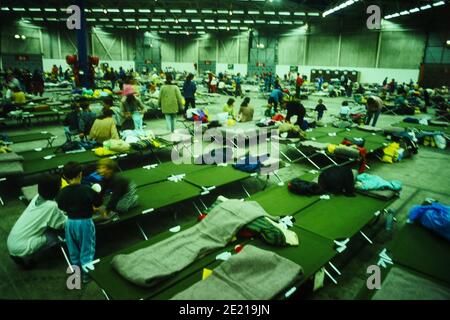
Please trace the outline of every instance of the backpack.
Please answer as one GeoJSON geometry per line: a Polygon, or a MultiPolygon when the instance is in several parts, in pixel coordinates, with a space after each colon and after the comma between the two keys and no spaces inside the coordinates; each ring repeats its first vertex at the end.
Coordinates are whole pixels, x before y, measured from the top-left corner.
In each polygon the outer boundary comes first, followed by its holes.
{"type": "Polygon", "coordinates": [[[83,149],[79,141],[68,141],[56,149],[55,153],[63,153],[72,151],[79,150],[83,149]]]}

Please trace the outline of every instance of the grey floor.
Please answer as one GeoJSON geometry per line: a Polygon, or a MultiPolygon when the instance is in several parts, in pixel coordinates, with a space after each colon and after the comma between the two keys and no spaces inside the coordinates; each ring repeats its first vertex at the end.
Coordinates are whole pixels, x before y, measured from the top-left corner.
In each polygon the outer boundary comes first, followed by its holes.
{"type": "MultiPolygon", "coordinates": [[[[68,290],[66,286],[66,264],[61,253],[57,250],[46,253],[40,260],[37,268],[30,271],[24,271],[18,268],[8,256],[6,241],[8,234],[14,223],[25,208],[25,204],[15,196],[8,196],[4,206],[0,207],[0,299],[105,299],[100,289],[93,281],[78,290],[68,290]]],[[[397,212],[398,221],[394,229],[394,233],[405,223],[407,212],[410,207],[423,201],[427,196],[443,202],[448,201],[450,188],[449,151],[422,147],[414,158],[393,164],[387,164],[372,160],[369,173],[378,175],[386,179],[397,179],[402,181],[404,186],[401,196],[392,206],[397,212]]],[[[362,250],[358,250],[342,271],[342,275],[338,279],[338,286],[328,282],[326,286],[307,298],[312,299],[354,299],[364,284],[367,278],[366,270],[368,265],[374,264],[380,251],[393,235],[381,229],[373,239],[374,245],[365,245],[362,250]]],[[[98,230],[97,257],[109,255],[120,249],[125,248],[143,239],[133,222],[119,225],[107,230],[98,230]]],[[[142,222],[143,229],[150,236],[182,223],[196,213],[191,204],[186,204],[167,212],[158,213],[142,222]]],[[[279,174],[285,182],[304,172],[313,169],[309,164],[297,163],[280,169],[279,174]]],[[[55,145],[63,144],[62,126],[52,125],[50,126],[35,126],[31,129],[14,129],[7,132],[11,134],[35,131],[50,131],[58,136],[55,145]]],[[[325,121],[332,121],[332,114],[337,114],[343,98],[323,98],[328,110],[325,115],[325,121]]],[[[253,178],[244,181],[244,186],[250,194],[262,189],[264,181],[253,178]]],[[[245,192],[239,187],[235,185],[221,190],[220,194],[230,197],[243,197],[245,192]]],[[[254,94],[249,94],[256,111],[255,119],[260,118],[264,111],[262,107],[265,101],[254,94]]],[[[227,97],[222,96],[206,107],[211,115],[220,112],[227,97]]],[[[45,146],[43,141],[13,145],[14,151],[22,151],[45,146]]],[[[401,120],[403,116],[381,115],[377,126],[382,127],[401,120]]],[[[165,130],[165,123],[163,119],[146,121],[147,128],[159,132],[165,130]]],[[[317,103],[318,97],[309,96],[309,100],[302,101],[306,107],[314,107],[317,103]]],[[[276,184],[276,179],[272,176],[269,184],[276,184]]],[[[237,98],[236,111],[242,100],[237,98]]],[[[215,198],[211,197],[206,204],[212,203],[215,198]]]]}

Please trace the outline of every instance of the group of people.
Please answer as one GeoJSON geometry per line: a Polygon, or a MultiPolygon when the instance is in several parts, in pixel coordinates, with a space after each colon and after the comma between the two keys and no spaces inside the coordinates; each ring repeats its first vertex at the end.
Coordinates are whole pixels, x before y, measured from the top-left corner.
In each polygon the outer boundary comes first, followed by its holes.
{"type": "Polygon", "coordinates": [[[38,70],[36,70],[32,73],[26,69],[13,69],[15,70],[8,69],[5,71],[0,70],[0,97],[7,102],[11,102],[17,104],[24,104],[26,101],[25,94],[30,94],[42,96],[44,92],[44,81],[42,73],[38,70]]]}
{"type": "Polygon", "coordinates": [[[235,106],[234,108],[235,99],[231,98],[230,97],[225,105],[224,104],[223,111],[225,113],[227,113],[229,118],[236,120],[239,122],[248,122],[253,120],[254,110],[253,106],[249,105],[251,100],[249,97],[245,97],[242,102],[239,109],[237,115],[235,112],[235,106]]]}
{"type": "MultiPolygon", "coordinates": [[[[118,170],[117,162],[106,158],[98,161],[96,172],[90,175],[85,175],[82,166],[75,162],[69,162],[63,167],[62,176],[46,174],[40,177],[38,184],[38,193],[31,201],[14,225],[7,239],[7,247],[11,258],[19,265],[26,269],[34,268],[41,254],[48,249],[60,244],[65,239],[69,252],[70,264],[82,268],[94,260],[96,241],[96,231],[94,223],[94,219],[98,216],[100,220],[107,219],[121,213],[126,212],[138,204],[138,199],[135,185],[117,174],[118,170]],[[89,180],[92,175],[96,177],[95,183],[89,180]]],[[[86,280],[87,275],[83,271],[83,279],[86,280]]]]}

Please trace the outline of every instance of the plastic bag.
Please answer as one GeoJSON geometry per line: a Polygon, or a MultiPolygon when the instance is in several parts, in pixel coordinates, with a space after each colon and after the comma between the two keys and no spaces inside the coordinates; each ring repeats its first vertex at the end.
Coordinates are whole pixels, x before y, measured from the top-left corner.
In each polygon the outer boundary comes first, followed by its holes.
{"type": "Polygon", "coordinates": [[[430,205],[415,206],[409,211],[408,218],[409,221],[412,222],[419,220],[422,225],[427,228],[442,236],[450,241],[450,206],[446,206],[441,204],[437,202],[435,202],[430,205]]]}

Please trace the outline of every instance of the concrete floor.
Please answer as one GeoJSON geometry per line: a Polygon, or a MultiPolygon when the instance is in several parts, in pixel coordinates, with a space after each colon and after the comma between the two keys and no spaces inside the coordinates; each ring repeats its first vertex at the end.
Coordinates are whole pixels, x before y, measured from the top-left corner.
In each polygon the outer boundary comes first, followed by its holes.
{"type": "MultiPolygon", "coordinates": [[[[66,264],[61,253],[57,250],[49,252],[40,259],[38,267],[30,271],[24,271],[18,268],[8,256],[6,241],[9,231],[25,207],[24,203],[18,200],[18,195],[7,191],[6,203],[0,210],[0,299],[104,299],[102,292],[94,282],[90,282],[80,290],[67,290],[66,285],[66,264]]],[[[405,222],[408,209],[415,204],[420,204],[427,196],[443,202],[449,198],[450,182],[450,172],[448,164],[449,152],[423,147],[415,157],[393,164],[385,164],[375,160],[370,163],[371,168],[369,173],[378,175],[386,179],[399,179],[405,184],[400,198],[390,207],[396,209],[398,221],[394,229],[395,233],[405,222]]],[[[342,271],[342,276],[338,278],[338,286],[328,282],[325,287],[308,296],[309,299],[354,299],[367,279],[366,270],[367,266],[376,262],[378,254],[393,235],[380,228],[380,232],[373,238],[374,244],[365,246],[355,254],[342,271]]],[[[120,224],[110,229],[98,231],[97,248],[97,257],[105,256],[143,240],[134,222],[120,224]]],[[[170,212],[161,212],[142,221],[143,228],[150,237],[171,227],[182,223],[196,214],[190,203],[173,209],[177,214],[170,212]]],[[[282,180],[287,181],[313,168],[305,163],[298,163],[280,169],[279,173],[282,180]]],[[[62,144],[65,140],[61,126],[54,125],[50,126],[36,126],[29,130],[17,129],[8,131],[9,135],[32,131],[49,131],[59,136],[54,145],[62,144]]],[[[343,98],[323,98],[328,110],[325,115],[325,123],[332,120],[331,114],[337,114],[343,98]]],[[[252,178],[243,183],[250,194],[257,192],[263,188],[264,180],[252,178]]],[[[255,119],[259,119],[264,111],[265,100],[257,98],[255,94],[249,94],[255,109],[255,119]]],[[[221,190],[219,193],[231,198],[245,196],[244,191],[234,185],[221,190]]],[[[211,115],[220,112],[228,97],[220,96],[215,103],[206,106],[211,115]]],[[[402,116],[381,115],[377,126],[382,127],[401,120],[402,116]]],[[[147,128],[158,132],[165,129],[164,119],[146,121],[147,128]]],[[[46,144],[42,142],[26,143],[12,146],[18,152],[38,147],[42,147],[46,144]]],[[[314,107],[317,103],[318,97],[310,96],[309,100],[302,101],[306,107],[314,107]]],[[[237,110],[242,99],[238,98],[235,105],[237,110]]],[[[276,184],[276,179],[272,176],[269,184],[276,184]]],[[[210,205],[216,195],[205,202],[210,205]]],[[[5,186],[1,189],[5,192],[5,186]]]]}

